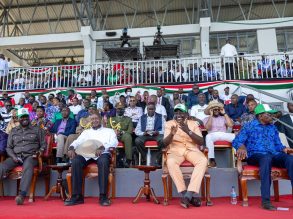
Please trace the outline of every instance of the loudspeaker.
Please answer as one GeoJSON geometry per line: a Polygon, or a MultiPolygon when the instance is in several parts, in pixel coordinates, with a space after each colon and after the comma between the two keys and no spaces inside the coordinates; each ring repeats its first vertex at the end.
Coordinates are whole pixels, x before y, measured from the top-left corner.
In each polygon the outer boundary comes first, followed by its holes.
{"type": "Polygon", "coordinates": [[[106,32],[106,36],[111,36],[109,37],[116,36],[117,33],[115,32],[106,32]]]}

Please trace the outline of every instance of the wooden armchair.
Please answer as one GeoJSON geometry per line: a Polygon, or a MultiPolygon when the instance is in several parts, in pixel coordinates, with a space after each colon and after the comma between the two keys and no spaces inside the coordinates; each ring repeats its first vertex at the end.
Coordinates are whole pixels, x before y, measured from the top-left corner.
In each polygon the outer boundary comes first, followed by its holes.
{"type": "MultiPolygon", "coordinates": [[[[39,160],[38,161],[38,164],[35,168],[34,166],[34,171],[32,179],[31,184],[29,195],[29,202],[34,202],[35,200],[35,193],[36,181],[39,174],[40,173],[42,172],[43,168],[43,163],[42,158],[38,153],[36,156],[35,154],[35,159],[39,160]]],[[[17,196],[19,193],[20,181],[21,179],[23,170],[23,166],[18,166],[16,167],[8,173],[7,177],[14,180],[17,180],[17,196]]]]}
{"type": "MultiPolygon", "coordinates": [[[[237,159],[237,168],[239,175],[238,183],[239,191],[239,198],[242,202],[243,207],[244,206],[248,206],[248,197],[247,180],[260,180],[259,171],[259,167],[250,165],[244,164],[241,160],[237,159]]],[[[274,198],[276,202],[279,201],[279,185],[278,180],[290,180],[286,169],[282,168],[272,167],[271,174],[271,178],[273,183],[274,193],[274,198]]],[[[293,198],[293,187],[292,189],[292,200],[293,198]]],[[[292,155],[293,151],[290,152],[292,155]]]]}
{"type": "MultiPolygon", "coordinates": [[[[110,151],[111,154],[110,169],[108,181],[108,196],[112,198],[115,198],[116,192],[116,181],[115,177],[116,157],[116,150],[115,148],[111,148],[110,151]],[[111,191],[111,197],[110,194],[110,189],[111,191]]],[[[96,162],[92,162],[94,163],[90,163],[87,167],[84,168],[83,175],[83,179],[82,192],[84,196],[84,190],[85,178],[93,178],[98,176],[98,168],[96,162]]],[[[71,168],[70,168],[67,173],[66,177],[68,186],[69,193],[69,197],[73,196],[72,195],[72,189],[71,172],[71,168]]]]}
{"type": "MultiPolygon", "coordinates": [[[[167,151],[168,150],[164,149],[162,151],[163,155],[162,168],[163,172],[162,176],[162,180],[164,189],[164,205],[168,205],[168,201],[173,198],[172,197],[172,179],[168,171],[167,164],[167,151]]],[[[206,205],[208,206],[212,206],[214,204],[211,202],[210,195],[210,175],[208,172],[208,168],[207,166],[207,170],[202,181],[201,188],[201,197],[202,201],[206,201],[206,205]]],[[[193,171],[194,166],[189,162],[188,161],[184,161],[180,166],[184,178],[190,178],[193,171]]],[[[204,150],[203,152],[205,155],[207,159],[208,156],[208,150],[204,150]]]]}
{"type": "MultiPolygon", "coordinates": [[[[34,168],[34,173],[32,179],[29,196],[29,202],[34,202],[35,200],[35,190],[37,177],[40,175],[45,177],[45,193],[46,195],[49,191],[50,181],[50,169],[46,167],[48,166],[46,165],[50,164],[52,153],[53,136],[49,134],[45,135],[45,139],[47,143],[47,148],[46,148],[41,157],[39,154],[35,155],[35,159],[38,159],[38,164],[39,165],[34,168]]],[[[20,181],[22,174],[23,169],[22,166],[18,166],[9,172],[7,176],[11,179],[16,180],[17,180],[17,194],[19,193],[20,181]]]]}

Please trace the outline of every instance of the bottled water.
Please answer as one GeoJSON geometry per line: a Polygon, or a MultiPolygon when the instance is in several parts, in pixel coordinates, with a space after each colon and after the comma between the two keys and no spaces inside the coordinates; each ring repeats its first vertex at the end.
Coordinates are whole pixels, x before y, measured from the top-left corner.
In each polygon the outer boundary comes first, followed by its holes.
{"type": "Polygon", "coordinates": [[[230,198],[231,196],[231,204],[236,205],[237,203],[237,198],[235,190],[235,188],[236,187],[232,186],[231,193],[230,198]]]}

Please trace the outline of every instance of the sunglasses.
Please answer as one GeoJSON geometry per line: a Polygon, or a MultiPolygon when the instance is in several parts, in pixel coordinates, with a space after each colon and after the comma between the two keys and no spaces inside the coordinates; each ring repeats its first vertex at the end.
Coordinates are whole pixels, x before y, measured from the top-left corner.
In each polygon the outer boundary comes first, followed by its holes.
{"type": "Polygon", "coordinates": [[[12,105],[4,105],[7,107],[12,107],[12,105]]]}
{"type": "Polygon", "coordinates": [[[213,111],[220,111],[220,109],[213,109],[213,111]]]}
{"type": "Polygon", "coordinates": [[[131,102],[135,102],[135,100],[128,100],[131,102]]]}

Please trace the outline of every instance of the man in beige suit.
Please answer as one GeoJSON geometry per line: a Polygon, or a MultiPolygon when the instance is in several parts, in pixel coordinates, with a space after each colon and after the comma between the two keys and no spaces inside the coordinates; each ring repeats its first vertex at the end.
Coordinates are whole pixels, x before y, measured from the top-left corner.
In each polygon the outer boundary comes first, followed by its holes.
{"type": "Polygon", "coordinates": [[[199,193],[200,188],[202,179],[204,176],[207,166],[207,160],[203,153],[199,150],[199,146],[203,145],[204,141],[200,130],[198,126],[195,122],[191,120],[187,120],[188,115],[186,106],[182,104],[177,104],[174,108],[174,119],[167,122],[165,126],[164,139],[164,144],[167,148],[167,165],[170,175],[176,186],[178,191],[182,196],[180,203],[183,208],[188,208],[191,204],[195,206],[200,206],[201,202],[199,198],[193,197],[194,193],[199,193]],[[187,189],[184,180],[183,175],[180,169],[180,164],[186,160],[190,162],[195,166],[192,174],[189,185],[187,189]]]}

